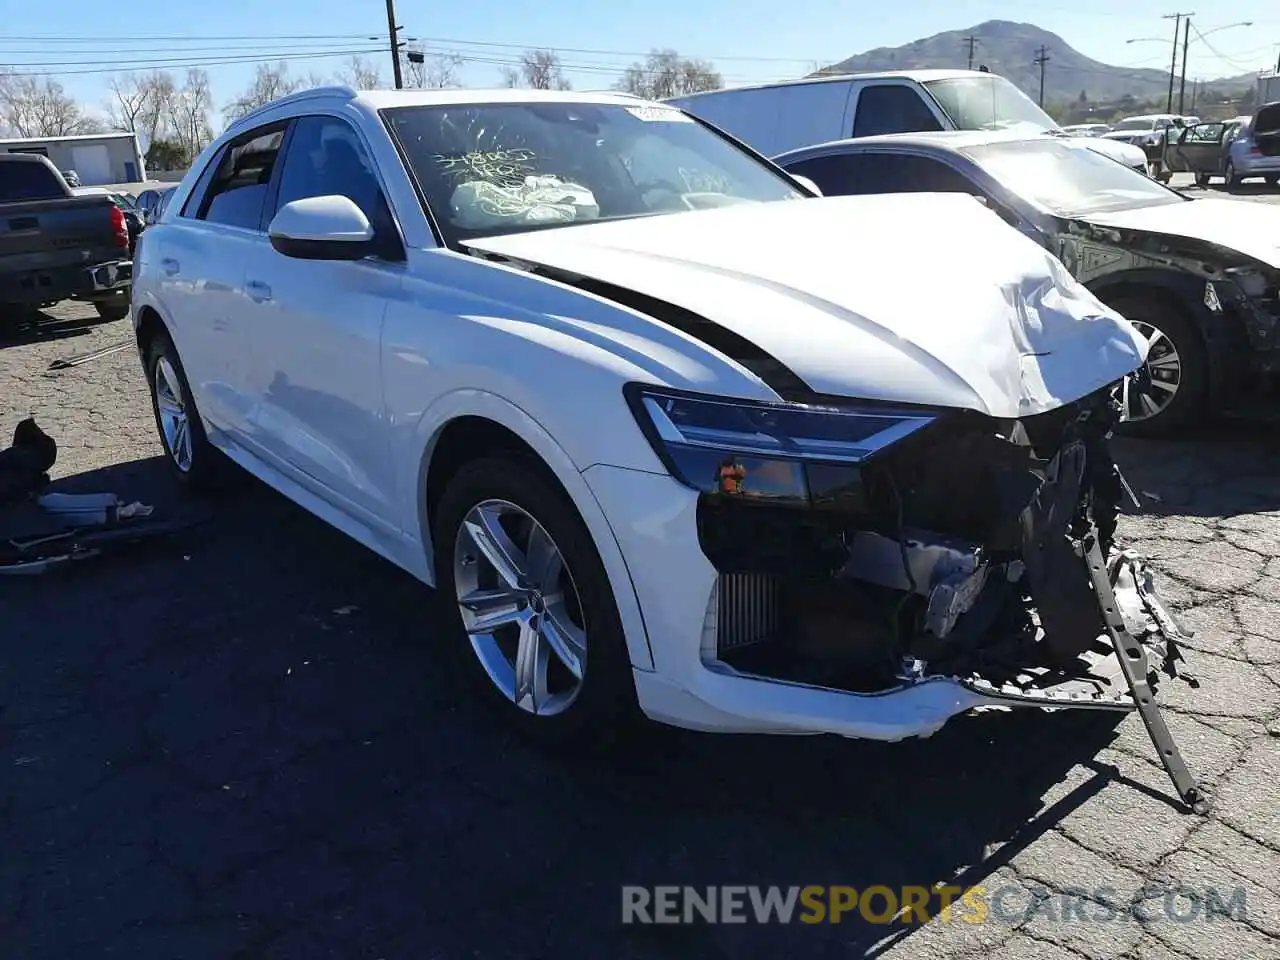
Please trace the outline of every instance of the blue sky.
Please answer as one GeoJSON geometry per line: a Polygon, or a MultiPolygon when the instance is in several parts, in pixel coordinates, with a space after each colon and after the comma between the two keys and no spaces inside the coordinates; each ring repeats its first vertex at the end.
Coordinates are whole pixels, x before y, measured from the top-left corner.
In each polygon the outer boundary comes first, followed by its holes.
{"type": "MultiPolygon", "coordinates": [[[[1172,7],[1168,0],[1051,0],[1046,4],[1028,0],[916,0],[886,5],[835,0],[654,0],[645,3],[585,4],[571,0],[487,0],[446,3],[398,0],[397,14],[407,36],[419,38],[429,49],[451,50],[469,58],[461,78],[467,86],[498,85],[502,66],[526,47],[558,48],[576,89],[607,88],[626,64],[658,46],[713,60],[730,84],[802,75],[812,67],[878,46],[892,45],[995,18],[1031,22],[1057,33],[1084,54],[1113,64],[1164,67],[1171,53],[1167,42],[1125,43],[1130,38],[1162,38],[1172,33],[1172,24],[1159,18],[1172,7]]],[[[378,62],[389,76],[385,41],[367,39],[386,33],[385,0],[222,0],[207,4],[135,0],[122,4],[85,0],[35,4],[19,0],[0,0],[0,63],[21,71],[52,71],[79,100],[99,110],[112,72],[136,65],[161,65],[182,72],[175,62],[239,58],[244,62],[208,64],[217,106],[225,105],[248,83],[255,58],[285,55],[294,74],[332,74],[357,49],[378,62]]],[[[1275,65],[1280,46],[1280,9],[1257,3],[1224,3],[1219,0],[1193,19],[1199,30],[1251,19],[1255,25],[1221,30],[1203,44],[1193,39],[1188,75],[1207,79],[1275,65]]]]}

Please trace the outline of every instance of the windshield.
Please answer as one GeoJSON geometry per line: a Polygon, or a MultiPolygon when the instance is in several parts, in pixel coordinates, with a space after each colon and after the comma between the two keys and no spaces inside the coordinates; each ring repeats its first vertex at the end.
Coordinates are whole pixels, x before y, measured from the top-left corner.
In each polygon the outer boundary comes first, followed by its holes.
{"type": "Polygon", "coordinates": [[[1057,124],[1029,98],[1006,78],[990,74],[977,76],[931,81],[924,84],[959,130],[1020,129],[1036,133],[1058,130],[1057,124]]]}
{"type": "Polygon", "coordinates": [[[549,102],[392,108],[383,113],[446,239],[456,241],[540,228],[709,208],[745,202],[769,202],[803,197],[789,180],[675,108],[653,104],[617,105],[549,102]]]}
{"type": "Polygon", "coordinates": [[[966,148],[962,151],[1008,189],[1059,215],[1073,217],[1150,205],[1183,202],[1187,199],[1144,175],[1090,149],[1055,140],[1038,140],[990,144],[966,148]]]}
{"type": "Polygon", "coordinates": [[[1150,119],[1132,119],[1120,121],[1112,127],[1112,131],[1149,131],[1155,129],[1155,122],[1150,119]]]}

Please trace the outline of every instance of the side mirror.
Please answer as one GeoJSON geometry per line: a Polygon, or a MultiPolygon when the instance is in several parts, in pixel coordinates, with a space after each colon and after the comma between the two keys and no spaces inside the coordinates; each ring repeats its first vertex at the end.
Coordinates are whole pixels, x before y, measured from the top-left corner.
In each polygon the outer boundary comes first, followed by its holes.
{"type": "Polygon", "coordinates": [[[824,196],[820,188],[810,179],[804,176],[795,174],[790,174],[791,178],[812,192],[815,196],[820,197],[824,196]]]}
{"type": "Polygon", "coordinates": [[[375,232],[367,217],[355,203],[345,196],[331,195],[301,199],[288,203],[278,211],[269,226],[268,233],[272,247],[286,257],[310,260],[360,260],[373,254],[375,232]]]}

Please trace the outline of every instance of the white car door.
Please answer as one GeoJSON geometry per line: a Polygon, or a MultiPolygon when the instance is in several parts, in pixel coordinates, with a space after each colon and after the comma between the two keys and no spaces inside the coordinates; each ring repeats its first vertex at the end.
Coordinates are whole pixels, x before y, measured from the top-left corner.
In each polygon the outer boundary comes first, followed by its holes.
{"type": "MultiPolygon", "coordinates": [[[[356,262],[294,259],[275,251],[267,236],[258,237],[247,257],[246,290],[253,303],[254,392],[259,399],[254,415],[254,436],[278,468],[339,508],[365,522],[390,528],[394,486],[381,380],[381,343],[383,319],[389,302],[401,293],[403,264],[370,257],[356,262]]],[[[272,213],[291,201],[317,196],[344,195],[353,200],[373,222],[394,225],[388,209],[380,215],[382,193],[367,151],[356,131],[345,120],[329,116],[298,117],[287,143],[272,213]]]]}
{"type": "Polygon", "coordinates": [[[184,205],[166,221],[148,228],[144,236],[147,257],[158,270],[163,300],[174,320],[176,345],[203,418],[230,441],[244,445],[251,423],[251,411],[258,401],[249,388],[251,350],[249,304],[244,292],[244,274],[247,255],[263,232],[264,205],[275,160],[283,138],[283,124],[252,131],[228,144],[206,169],[184,205]]]}

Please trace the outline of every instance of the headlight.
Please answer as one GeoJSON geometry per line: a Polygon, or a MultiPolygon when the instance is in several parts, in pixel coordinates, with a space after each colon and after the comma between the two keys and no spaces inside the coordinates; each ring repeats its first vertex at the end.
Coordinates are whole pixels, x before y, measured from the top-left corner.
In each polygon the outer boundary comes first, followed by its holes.
{"type": "Polygon", "coordinates": [[[627,399],[641,427],[660,459],[676,479],[699,491],[766,500],[821,504],[841,495],[861,480],[856,466],[937,419],[931,414],[866,404],[837,407],[765,402],[695,395],[632,383],[626,390],[627,399]]]}

